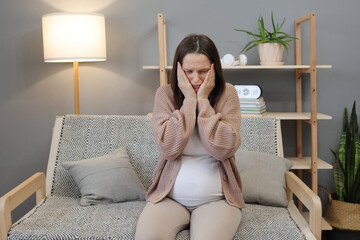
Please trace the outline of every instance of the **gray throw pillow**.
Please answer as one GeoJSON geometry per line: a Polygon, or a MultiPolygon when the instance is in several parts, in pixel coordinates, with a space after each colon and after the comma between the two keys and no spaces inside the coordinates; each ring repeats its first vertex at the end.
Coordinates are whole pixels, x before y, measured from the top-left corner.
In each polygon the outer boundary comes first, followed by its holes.
{"type": "Polygon", "coordinates": [[[145,200],[145,195],[146,191],[139,179],[131,163],[125,147],[120,147],[120,148],[106,155],[77,161],[71,161],[63,162],[62,165],[71,175],[79,187],[81,194],[80,204],[84,206],[99,204],[114,203],[135,200],[145,200]]]}
{"type": "Polygon", "coordinates": [[[286,185],[285,174],[292,167],[293,163],[287,159],[280,157],[276,155],[267,153],[238,150],[235,154],[236,162],[242,181],[242,192],[245,202],[252,203],[257,203],[265,205],[274,206],[287,207],[288,205],[286,190],[286,185]]]}

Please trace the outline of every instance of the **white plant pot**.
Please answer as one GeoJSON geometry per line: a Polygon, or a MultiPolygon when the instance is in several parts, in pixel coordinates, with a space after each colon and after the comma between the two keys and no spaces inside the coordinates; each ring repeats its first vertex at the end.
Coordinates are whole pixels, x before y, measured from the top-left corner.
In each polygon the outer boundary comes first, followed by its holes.
{"type": "Polygon", "coordinates": [[[278,43],[261,43],[263,44],[258,44],[258,48],[260,60],[260,65],[283,65],[282,59],[284,48],[284,46],[278,43]]]}

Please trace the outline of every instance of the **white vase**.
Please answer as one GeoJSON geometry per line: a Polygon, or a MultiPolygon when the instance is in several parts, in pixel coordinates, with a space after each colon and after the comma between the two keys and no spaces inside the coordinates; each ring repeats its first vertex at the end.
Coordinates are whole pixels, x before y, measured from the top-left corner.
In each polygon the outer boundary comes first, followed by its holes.
{"type": "Polygon", "coordinates": [[[261,43],[263,44],[258,44],[258,48],[260,60],[260,64],[263,65],[283,65],[282,59],[284,48],[284,46],[278,43],[261,43]]]}

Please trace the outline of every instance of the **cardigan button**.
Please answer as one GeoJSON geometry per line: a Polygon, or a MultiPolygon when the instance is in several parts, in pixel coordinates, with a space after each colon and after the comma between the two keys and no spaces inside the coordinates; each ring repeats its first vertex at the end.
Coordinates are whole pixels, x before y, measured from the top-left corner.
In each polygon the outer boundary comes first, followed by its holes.
{"type": "Polygon", "coordinates": [[[228,180],[227,176],[224,174],[223,176],[223,180],[226,181],[228,180]]]}

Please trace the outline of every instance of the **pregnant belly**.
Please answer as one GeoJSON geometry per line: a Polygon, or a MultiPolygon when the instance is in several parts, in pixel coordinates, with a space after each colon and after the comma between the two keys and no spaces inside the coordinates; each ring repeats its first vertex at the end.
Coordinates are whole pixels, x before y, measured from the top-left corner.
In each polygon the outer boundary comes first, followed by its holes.
{"type": "Polygon", "coordinates": [[[194,157],[190,156],[183,156],[182,161],[182,165],[177,176],[175,183],[169,195],[169,197],[175,200],[184,206],[193,207],[206,203],[222,199],[224,196],[222,190],[221,181],[218,164],[218,161],[210,156],[198,156],[194,157]]]}

